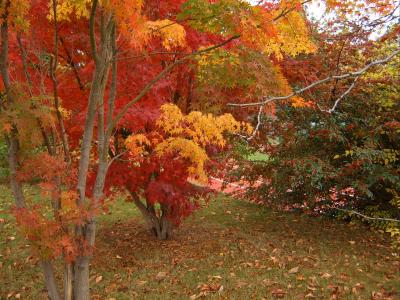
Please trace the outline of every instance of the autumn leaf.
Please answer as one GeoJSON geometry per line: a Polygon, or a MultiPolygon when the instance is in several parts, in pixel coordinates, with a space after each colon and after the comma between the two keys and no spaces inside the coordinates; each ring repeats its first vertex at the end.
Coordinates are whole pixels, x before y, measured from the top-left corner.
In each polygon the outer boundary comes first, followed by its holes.
{"type": "Polygon", "coordinates": [[[295,267],[289,270],[288,273],[290,274],[294,274],[298,272],[299,270],[299,266],[298,266],[296,267],[295,267]]]}

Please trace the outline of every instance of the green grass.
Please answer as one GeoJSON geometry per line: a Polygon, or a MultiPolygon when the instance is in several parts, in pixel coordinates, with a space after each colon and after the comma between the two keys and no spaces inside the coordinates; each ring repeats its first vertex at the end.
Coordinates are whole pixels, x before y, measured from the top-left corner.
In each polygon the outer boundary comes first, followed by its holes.
{"type": "Polygon", "coordinates": [[[265,162],[269,160],[270,159],[269,155],[266,154],[261,152],[254,152],[246,157],[246,159],[253,162],[257,162],[257,161],[261,162],[265,162]]]}
{"type": "MultiPolygon", "coordinates": [[[[116,201],[110,208],[109,213],[100,216],[95,258],[92,263],[92,299],[186,299],[204,296],[210,299],[271,299],[282,296],[286,299],[328,299],[334,295],[339,299],[372,299],[400,299],[400,265],[398,257],[393,254],[388,241],[378,234],[361,227],[322,218],[314,218],[303,215],[275,212],[259,206],[223,196],[219,196],[178,228],[172,240],[162,242],[154,239],[148,234],[138,213],[130,202],[116,201]]],[[[42,276],[24,241],[17,236],[13,220],[6,212],[11,200],[8,189],[0,186],[1,204],[0,218],[5,219],[0,226],[1,240],[0,299],[6,299],[10,293],[19,293],[22,299],[45,299],[42,276]]],[[[27,193],[34,194],[34,190],[27,188],[27,193]]]]}

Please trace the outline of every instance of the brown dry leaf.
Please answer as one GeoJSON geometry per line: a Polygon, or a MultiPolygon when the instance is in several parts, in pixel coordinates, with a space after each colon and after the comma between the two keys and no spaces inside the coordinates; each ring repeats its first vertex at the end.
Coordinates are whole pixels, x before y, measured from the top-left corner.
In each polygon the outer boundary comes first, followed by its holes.
{"type": "Polygon", "coordinates": [[[272,295],[276,298],[283,298],[285,296],[286,292],[284,290],[280,289],[273,289],[271,292],[272,295]]]}
{"type": "Polygon", "coordinates": [[[96,284],[102,281],[103,277],[104,276],[98,276],[95,278],[95,282],[96,284]]]}
{"type": "Polygon", "coordinates": [[[117,289],[117,285],[116,283],[112,283],[105,288],[105,292],[108,294],[116,290],[117,289]]]}
{"type": "Polygon", "coordinates": [[[21,294],[19,293],[14,296],[16,299],[20,299],[21,298],[21,294]]]}
{"type": "Polygon", "coordinates": [[[296,267],[295,267],[289,270],[288,273],[290,274],[294,274],[298,272],[299,270],[299,266],[298,266],[296,267]]]}
{"type": "Polygon", "coordinates": [[[365,288],[363,284],[361,283],[356,283],[354,287],[360,289],[364,289],[365,288]]]}
{"type": "Polygon", "coordinates": [[[312,293],[308,293],[307,296],[306,294],[304,298],[310,298],[308,299],[316,298],[312,293]]]}
{"type": "Polygon", "coordinates": [[[353,245],[357,242],[351,240],[349,241],[348,242],[352,245],[353,245]]]}
{"type": "Polygon", "coordinates": [[[261,282],[267,287],[269,287],[274,285],[278,283],[274,281],[272,281],[269,279],[265,279],[261,282]]]}
{"type": "Polygon", "coordinates": [[[156,280],[160,281],[164,280],[167,276],[167,273],[165,272],[159,272],[156,276],[156,280]]]}
{"type": "Polygon", "coordinates": [[[321,278],[327,279],[331,277],[332,277],[332,275],[328,273],[323,273],[321,276],[321,278]]]}
{"type": "Polygon", "coordinates": [[[146,284],[148,282],[146,281],[145,281],[140,280],[136,281],[136,283],[138,286],[142,286],[146,284]]]}

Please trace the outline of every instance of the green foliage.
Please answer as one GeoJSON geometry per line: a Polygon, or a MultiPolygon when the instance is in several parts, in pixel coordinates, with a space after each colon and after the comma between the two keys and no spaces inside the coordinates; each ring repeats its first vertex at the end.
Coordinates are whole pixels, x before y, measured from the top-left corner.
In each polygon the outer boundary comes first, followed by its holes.
{"type": "MultiPolygon", "coordinates": [[[[331,210],[329,206],[338,206],[357,211],[371,217],[399,219],[400,213],[398,198],[400,187],[400,100],[398,90],[400,79],[393,74],[400,68],[399,60],[395,60],[386,68],[377,69],[359,82],[360,88],[344,99],[334,113],[328,114],[313,107],[296,108],[280,102],[277,107],[276,118],[267,120],[260,136],[266,140],[262,144],[272,159],[255,165],[250,165],[246,162],[242,162],[241,171],[234,171],[251,179],[259,175],[271,181],[249,193],[285,208],[298,208],[314,213],[326,212],[338,215],[337,210],[331,210]],[[279,137],[279,144],[270,144],[267,137],[271,137],[271,132],[273,137],[279,137]]],[[[397,243],[399,234],[399,222],[372,221],[362,219],[373,227],[390,233],[397,243]]],[[[315,101],[319,101],[325,90],[315,90],[315,101]]],[[[391,51],[390,47],[383,47],[384,51],[391,51]]],[[[352,219],[361,217],[352,214],[352,219]]]]}
{"type": "Polygon", "coordinates": [[[8,175],[7,153],[7,146],[5,142],[5,141],[0,140],[0,182],[2,182],[3,183],[7,181],[8,175]]]}
{"type": "Polygon", "coordinates": [[[189,0],[184,3],[182,7],[182,13],[178,16],[178,20],[189,20],[189,24],[194,28],[200,31],[206,32],[210,32],[218,34],[224,33],[226,36],[236,34],[236,28],[237,24],[233,21],[237,20],[237,16],[244,10],[250,10],[251,8],[250,4],[245,1],[238,1],[226,0],[213,2],[202,0],[189,0]]]}

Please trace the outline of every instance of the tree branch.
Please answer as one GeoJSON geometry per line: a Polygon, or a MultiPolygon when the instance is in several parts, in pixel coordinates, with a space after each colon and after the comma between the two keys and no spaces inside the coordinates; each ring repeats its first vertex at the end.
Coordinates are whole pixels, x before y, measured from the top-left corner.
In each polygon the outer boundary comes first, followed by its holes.
{"type": "Polygon", "coordinates": [[[350,215],[353,214],[357,215],[365,219],[371,220],[373,221],[377,221],[394,222],[400,222],[400,220],[398,219],[389,218],[373,217],[365,215],[359,212],[353,210],[349,210],[335,207],[329,206],[328,206],[329,208],[345,212],[349,213],[350,215]]]}
{"type": "Polygon", "coordinates": [[[97,49],[95,35],[95,19],[98,2],[98,0],[93,0],[93,2],[90,15],[89,23],[90,43],[93,59],[97,65],[98,60],[97,55],[97,49]]]}
{"type": "Polygon", "coordinates": [[[130,108],[144,96],[148,93],[153,86],[171,70],[176,66],[183,63],[194,56],[200,55],[214,50],[223,46],[240,37],[240,35],[236,35],[220,43],[205,49],[194,52],[183,57],[179,59],[173,63],[169,65],[148,83],[135,98],[125,105],[112,121],[109,122],[106,134],[109,135],[115,126],[122,118],[130,108]]]}
{"type": "Polygon", "coordinates": [[[252,140],[255,136],[259,129],[261,125],[261,121],[263,112],[263,107],[269,103],[275,101],[281,100],[285,100],[289,99],[294,96],[300,94],[321,84],[334,80],[338,81],[342,79],[349,78],[354,78],[353,82],[347,90],[338,98],[336,100],[331,108],[327,109],[323,109],[317,104],[320,111],[329,113],[330,114],[334,112],[340,103],[351,91],[355,87],[358,80],[361,76],[374,66],[384,64],[388,62],[400,53],[400,49],[398,49],[392,53],[388,56],[382,59],[374,61],[368,64],[361,69],[357,71],[340,75],[333,75],[325,78],[321,80],[315,82],[301,89],[295,91],[288,95],[284,96],[277,96],[265,98],[265,100],[259,102],[247,103],[228,103],[227,106],[238,107],[247,107],[260,106],[257,119],[257,124],[253,132],[250,137],[244,137],[248,141],[252,140]]]}
{"type": "Polygon", "coordinates": [[[315,82],[301,89],[295,91],[290,94],[283,96],[275,96],[267,98],[263,101],[248,103],[228,103],[227,106],[238,107],[249,107],[256,106],[265,105],[271,102],[279,100],[286,100],[292,97],[302,93],[321,84],[337,79],[355,78],[361,76],[374,66],[384,64],[392,59],[400,53],[400,48],[392,53],[388,56],[382,59],[374,61],[370,63],[361,69],[357,71],[349,73],[339,75],[335,75],[327,77],[321,80],[315,82]]]}

